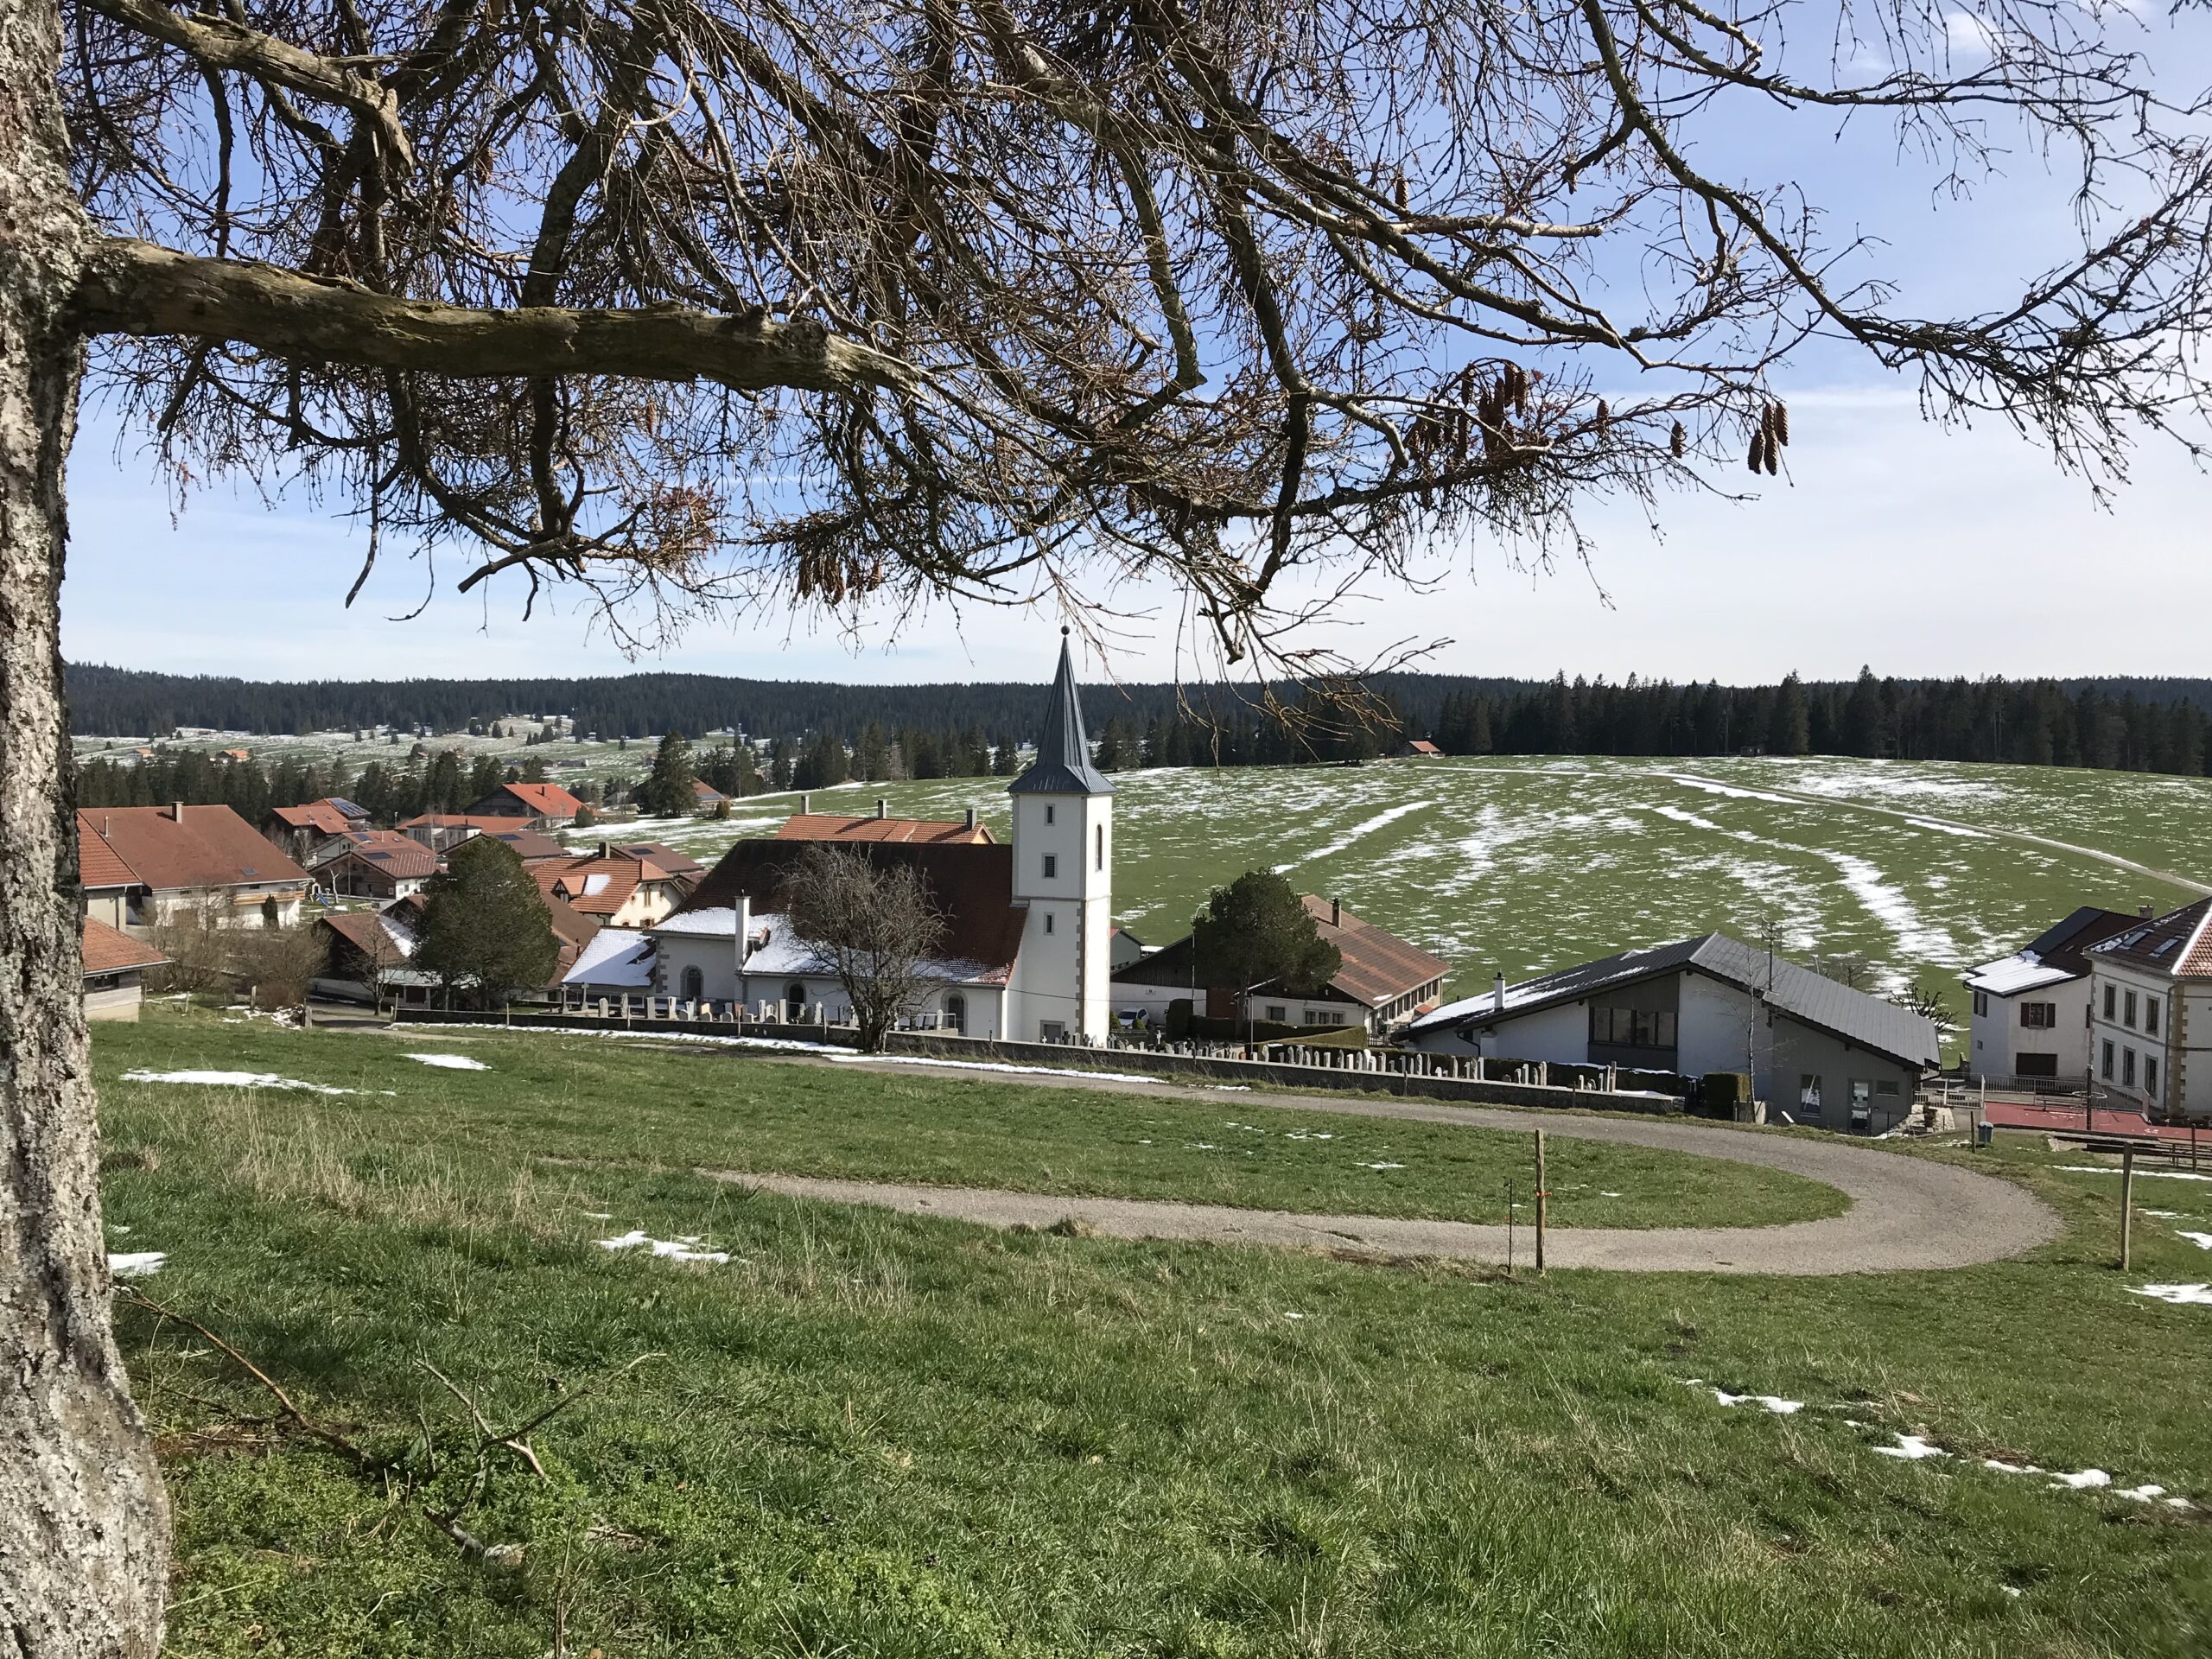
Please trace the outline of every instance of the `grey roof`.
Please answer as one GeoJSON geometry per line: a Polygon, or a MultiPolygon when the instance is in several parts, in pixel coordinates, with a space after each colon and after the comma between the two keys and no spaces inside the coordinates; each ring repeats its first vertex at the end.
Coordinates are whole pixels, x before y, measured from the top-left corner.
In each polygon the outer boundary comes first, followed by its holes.
{"type": "Polygon", "coordinates": [[[1416,1022],[1415,1030],[1485,1026],[1563,1002],[1583,1000],[1594,991],[1681,970],[1695,970],[1758,995],[1790,1017],[1905,1063],[1930,1067],[1940,1064],[1940,1041],[1932,1022],[1885,1000],[1855,989],[1760,949],[1717,932],[1625,952],[1507,987],[1503,1014],[1493,1010],[1489,993],[1461,1000],[1416,1022]]]}
{"type": "Polygon", "coordinates": [[[1114,793],[1113,786],[1092,763],[1065,627],[1062,649],[1034,763],[1008,786],[1008,792],[1096,795],[1114,793]]]}

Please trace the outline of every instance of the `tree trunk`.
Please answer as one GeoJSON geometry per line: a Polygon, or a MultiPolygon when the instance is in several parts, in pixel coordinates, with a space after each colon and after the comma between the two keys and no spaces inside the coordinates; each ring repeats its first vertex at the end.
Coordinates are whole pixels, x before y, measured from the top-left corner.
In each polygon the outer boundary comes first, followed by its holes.
{"type": "Polygon", "coordinates": [[[0,1659],[152,1659],[159,1649],[166,1560],[166,1509],[148,1434],[132,1401],[111,1332],[92,1094],[82,1010],[75,846],[59,632],[59,599],[66,534],[63,480],[82,365],[82,346],[67,315],[92,232],[69,186],[58,96],[59,10],[35,1],[0,6],[0,1659]]]}

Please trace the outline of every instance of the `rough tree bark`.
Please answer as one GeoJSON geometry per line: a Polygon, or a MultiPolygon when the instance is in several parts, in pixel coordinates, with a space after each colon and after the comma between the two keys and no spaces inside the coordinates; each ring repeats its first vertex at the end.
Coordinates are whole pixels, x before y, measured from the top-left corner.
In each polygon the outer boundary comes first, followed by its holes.
{"type": "Polygon", "coordinates": [[[0,5],[0,1659],[152,1659],[160,1645],[168,1528],[158,1471],[111,1335],[92,1089],[81,1008],[74,827],[59,632],[59,599],[66,534],[63,478],[83,360],[82,341],[65,311],[93,234],[65,175],[66,143],[57,94],[59,15],[51,5],[0,5]]]}

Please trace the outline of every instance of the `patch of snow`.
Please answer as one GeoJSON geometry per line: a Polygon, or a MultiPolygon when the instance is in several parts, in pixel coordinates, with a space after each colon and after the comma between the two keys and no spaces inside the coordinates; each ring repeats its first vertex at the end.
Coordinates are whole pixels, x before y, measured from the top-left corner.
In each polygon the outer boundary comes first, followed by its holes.
{"type": "Polygon", "coordinates": [[[2057,1473],[2052,1483],[2053,1490],[2066,1489],[2079,1490],[2105,1488],[2112,1484],[2112,1478],[2107,1472],[2100,1469],[2090,1468],[2072,1473],[2057,1473]]]}
{"type": "Polygon", "coordinates": [[[2137,1212],[2146,1217],[2160,1219],[2174,1219],[2180,1218],[2182,1212],[2158,1209],[2142,1208],[2137,1212]]]}
{"type": "Polygon", "coordinates": [[[2024,1592],[2019,1587],[2001,1584],[1998,1586],[2005,1594],[2016,1599],[2019,1598],[2024,1592]]]}
{"type": "Polygon", "coordinates": [[[2126,1489],[2116,1489],[2114,1495],[2128,1500],[2147,1503],[2165,1496],[2165,1489],[2161,1485],[2146,1484],[2126,1489]]]}
{"type": "Polygon", "coordinates": [[[1787,797],[1760,791],[1733,786],[1712,779],[1685,774],[1661,773],[1667,780],[1717,796],[1801,807],[1808,804],[1787,797]]]}
{"type": "Polygon", "coordinates": [[[1733,1394],[1700,1379],[1682,1379],[1685,1385],[1708,1390],[1723,1408],[1732,1408],[1747,1402],[1755,1403],[1777,1415],[1791,1414],[1803,1409],[1803,1402],[1772,1395],[1752,1394],[1733,1394]]]}
{"type": "Polygon", "coordinates": [[[1385,1161],[1362,1163],[1357,1166],[1376,1171],[1381,1171],[1403,1169],[1408,1166],[1402,1163],[1385,1161]]]}
{"type": "Polygon", "coordinates": [[[159,1251],[110,1253],[107,1258],[109,1270],[113,1277],[126,1278],[147,1276],[160,1271],[165,1264],[167,1253],[159,1251]]]}
{"type": "Polygon", "coordinates": [[[1423,799],[1407,803],[1390,808],[1352,827],[1338,839],[1300,858],[1273,867],[1276,874],[1286,874],[1302,863],[1331,856],[1346,849],[1357,841],[1408,815],[1437,804],[1433,800],[1423,799]]]}
{"type": "Polygon", "coordinates": [[[2177,1236],[2196,1244],[2201,1249],[2212,1249],[2212,1233],[2180,1230],[2177,1230],[2177,1236]]]}
{"type": "Polygon", "coordinates": [[[650,1245],[650,1254],[655,1257],[679,1261],[725,1264],[731,1259],[727,1252],[694,1249],[699,1240],[696,1235],[673,1240],[657,1240],[639,1230],[616,1237],[598,1241],[602,1249],[611,1251],[621,1251],[650,1245]]]}
{"type": "Polygon", "coordinates": [[[391,1096],[395,1090],[372,1091],[287,1078],[273,1073],[197,1070],[158,1072],[141,1068],[124,1072],[121,1079],[127,1082],[302,1090],[328,1096],[348,1096],[375,1092],[391,1096]]]}
{"type": "Polygon", "coordinates": [[[2176,1305],[2212,1305],[2212,1285],[2199,1283],[2171,1283],[2130,1287],[2131,1293],[2159,1300],[2176,1305]]]}
{"type": "Polygon", "coordinates": [[[1599,1196],[1607,1198],[1621,1198],[1624,1195],[1619,1192],[1600,1191],[1599,1196]]]}
{"type": "Polygon", "coordinates": [[[2049,1472],[2040,1466],[2031,1464],[2024,1465],[2016,1465],[1993,1459],[1984,1459],[1982,1464],[1984,1468],[1991,1471],[2010,1474],[2040,1474],[2049,1472]]]}
{"type": "Polygon", "coordinates": [[[1996,839],[1987,832],[1952,822],[1915,817],[1907,817],[1904,821],[1916,827],[1929,830],[1962,838],[1975,839],[1996,839]]]}
{"type": "Polygon", "coordinates": [[[470,1057],[454,1054],[424,1053],[409,1053],[404,1057],[422,1064],[437,1068],[464,1071],[484,1071],[488,1069],[485,1063],[470,1057]]]}
{"type": "Polygon", "coordinates": [[[1710,820],[1681,808],[1667,804],[1656,804],[1647,809],[1660,816],[1699,830],[1719,832],[1723,827],[1710,820]]]}
{"type": "MultiPolygon", "coordinates": [[[[2134,1172],[2137,1179],[2168,1179],[2200,1182],[2212,1182],[2212,1174],[2178,1171],[2147,1170],[2139,1168],[2134,1172]]],[[[2087,1173],[2116,1174],[2120,1173],[2117,1166],[2056,1166],[2061,1173],[2087,1173]]]]}
{"type": "Polygon", "coordinates": [[[1287,1320],[1303,1320],[1306,1317],[1305,1313],[1295,1312],[1284,1312],[1283,1318],[1287,1320]]]}
{"type": "Polygon", "coordinates": [[[1873,1448],[1877,1454],[1910,1461],[1947,1457],[1952,1455],[1920,1435],[1896,1435],[1897,1444],[1892,1446],[1873,1448]]]}

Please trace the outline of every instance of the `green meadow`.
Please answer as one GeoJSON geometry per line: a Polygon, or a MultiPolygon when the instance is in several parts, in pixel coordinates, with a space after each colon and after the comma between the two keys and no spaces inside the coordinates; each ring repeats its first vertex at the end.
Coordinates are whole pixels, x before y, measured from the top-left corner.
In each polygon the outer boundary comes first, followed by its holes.
{"type": "MultiPolygon", "coordinates": [[[[1784,1280],[1556,1272],[1540,1281],[1429,1262],[1351,1262],[1306,1253],[1017,1233],[737,1191],[704,1172],[728,1166],[1492,1218],[1522,1136],[1275,1110],[1259,1092],[1192,1103],[569,1038],[296,1032],[162,1011],[96,1033],[112,1249],[166,1253],[119,1311],[126,1360],[166,1460],[178,1538],[169,1645],[175,1655],[1490,1655],[2182,1656],[2212,1639],[2212,1465],[2201,1402],[2212,1306],[2168,1305],[2130,1287],[2211,1278],[2212,1183],[2145,1179],[2133,1274],[2111,1267],[2115,1181],[2031,1140],[1887,1154],[1969,1159],[2044,1193],[2069,1228],[2035,1256],[1961,1271],[1784,1280]],[[188,1071],[248,1071],[317,1090],[124,1079],[188,1071]],[[211,1341],[209,1332],[264,1370],[319,1438],[211,1341]],[[601,1245],[635,1232],[701,1255],[691,1261],[601,1245]],[[522,1455],[498,1442],[549,1409],[522,1455]]],[[[1561,1199],[1563,1225],[1688,1224],[1748,1204],[1768,1220],[1825,1211],[1834,1195],[1750,1171],[1621,1148],[1576,1148],[1566,1174],[1624,1196],[1561,1199]]]]}

